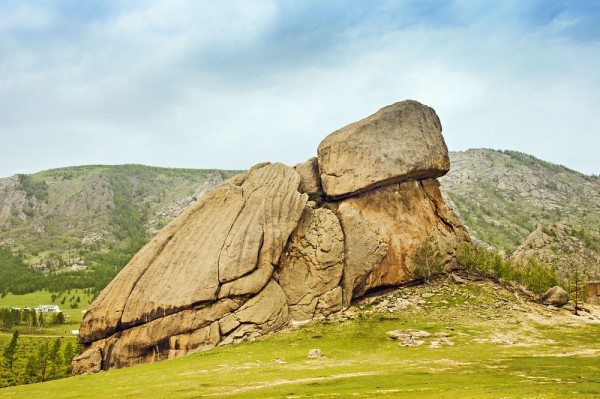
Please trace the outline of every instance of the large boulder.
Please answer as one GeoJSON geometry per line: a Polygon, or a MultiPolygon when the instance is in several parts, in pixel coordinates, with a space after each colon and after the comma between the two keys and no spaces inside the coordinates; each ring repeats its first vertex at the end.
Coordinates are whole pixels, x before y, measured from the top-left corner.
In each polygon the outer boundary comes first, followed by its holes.
{"type": "Polygon", "coordinates": [[[373,115],[345,127],[332,133],[321,142],[318,148],[318,161],[323,190],[328,197],[337,199],[364,192],[376,187],[413,179],[423,179],[440,177],[447,173],[450,167],[447,147],[441,134],[442,127],[438,117],[433,109],[412,100],[406,100],[383,108],[373,115]]]}
{"type": "Polygon", "coordinates": [[[73,369],[76,374],[129,366],[171,358],[272,333],[293,322],[325,317],[351,305],[353,300],[376,289],[400,285],[414,278],[412,260],[416,252],[426,243],[433,244],[447,267],[451,267],[458,243],[469,240],[463,228],[443,202],[435,176],[447,169],[447,157],[437,118],[430,108],[410,101],[393,105],[368,118],[329,136],[319,148],[319,159],[313,158],[292,168],[281,164],[260,164],[220,185],[161,230],[149,244],[142,248],[93,303],[83,319],[79,339],[86,351],[74,360],[73,369]],[[356,175],[325,171],[337,162],[348,162],[341,170],[350,171],[356,167],[356,175]],[[321,179],[340,178],[329,185],[324,194],[321,179]],[[354,184],[350,190],[335,191],[349,182],[354,184]]]}
{"type": "Polygon", "coordinates": [[[543,304],[555,306],[557,307],[561,307],[567,304],[569,300],[569,296],[567,292],[562,288],[558,286],[554,286],[546,291],[541,297],[541,301],[543,304]]]}

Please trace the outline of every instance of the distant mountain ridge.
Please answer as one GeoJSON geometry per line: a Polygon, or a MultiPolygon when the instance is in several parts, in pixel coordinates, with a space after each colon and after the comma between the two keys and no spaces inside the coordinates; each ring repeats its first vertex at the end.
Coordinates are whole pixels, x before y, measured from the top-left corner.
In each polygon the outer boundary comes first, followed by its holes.
{"type": "Polygon", "coordinates": [[[7,246],[23,253],[28,263],[40,269],[86,268],[86,257],[91,253],[137,244],[143,244],[162,227],[208,191],[239,171],[158,168],[140,165],[118,165],[114,166],[94,165],[62,168],[49,170],[30,175],[19,175],[0,179],[0,246],[7,246]]]}
{"type": "Polygon", "coordinates": [[[530,155],[514,151],[501,151],[485,149],[472,149],[464,152],[450,152],[451,168],[449,173],[440,179],[442,192],[445,200],[455,211],[468,228],[474,238],[508,253],[517,248],[539,224],[548,225],[561,221],[567,221],[572,225],[581,227],[596,235],[600,233],[600,178],[596,176],[588,176],[559,165],[540,160],[530,155]]]}

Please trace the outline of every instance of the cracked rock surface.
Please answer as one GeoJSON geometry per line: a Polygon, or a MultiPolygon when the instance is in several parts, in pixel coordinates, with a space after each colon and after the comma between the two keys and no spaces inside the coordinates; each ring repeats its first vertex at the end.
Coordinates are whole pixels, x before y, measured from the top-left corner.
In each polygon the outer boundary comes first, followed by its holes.
{"type": "Polygon", "coordinates": [[[443,202],[436,178],[448,170],[448,156],[437,117],[432,109],[413,101],[406,101],[384,108],[372,116],[333,133],[319,147],[319,156],[292,168],[279,163],[263,163],[222,183],[159,232],[151,242],[141,249],[92,304],[81,325],[79,339],[86,351],[72,362],[75,374],[94,372],[172,358],[272,333],[294,322],[329,316],[351,305],[352,301],[373,290],[402,284],[414,279],[410,259],[425,242],[434,243],[442,254],[447,267],[451,267],[457,245],[469,239],[464,229],[443,202]],[[348,163],[338,169],[336,162],[348,163]]]}

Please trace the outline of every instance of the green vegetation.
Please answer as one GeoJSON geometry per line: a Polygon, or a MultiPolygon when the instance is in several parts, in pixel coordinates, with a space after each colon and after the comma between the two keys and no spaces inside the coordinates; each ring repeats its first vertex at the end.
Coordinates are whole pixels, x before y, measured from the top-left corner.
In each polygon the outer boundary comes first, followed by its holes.
{"type": "Polygon", "coordinates": [[[412,260],[414,267],[414,273],[416,277],[424,278],[426,282],[429,282],[430,278],[440,273],[444,270],[443,258],[439,250],[433,247],[430,243],[426,242],[416,252],[412,260]]]}
{"type": "Polygon", "coordinates": [[[38,289],[42,278],[41,274],[36,272],[27,266],[24,262],[22,256],[13,254],[7,249],[0,248],[0,291],[2,298],[10,292],[14,294],[22,294],[32,292],[38,289]]]}
{"type": "Polygon", "coordinates": [[[46,291],[38,291],[24,295],[9,294],[0,299],[0,351],[3,361],[0,365],[0,387],[52,380],[70,376],[70,365],[72,358],[82,351],[71,331],[79,329],[83,314],[91,298],[90,290],[73,290],[62,293],[50,293],[46,291]],[[63,311],[58,313],[37,313],[31,309],[39,305],[57,303],[63,311]]]}
{"type": "Polygon", "coordinates": [[[19,295],[45,290],[49,292],[60,293],[76,289],[90,289],[92,294],[96,296],[128,262],[141,247],[141,243],[136,243],[135,247],[131,245],[111,251],[89,255],[90,261],[93,266],[90,270],[86,270],[63,272],[55,272],[46,274],[33,270],[24,263],[22,256],[12,254],[9,250],[0,248],[0,288],[1,296],[5,297],[8,293],[19,295]]]}
{"type": "Polygon", "coordinates": [[[27,198],[35,198],[42,202],[48,203],[48,185],[45,181],[36,179],[30,175],[20,174],[18,176],[21,189],[26,192],[27,198]]]}
{"type": "MultiPolygon", "coordinates": [[[[119,398],[130,397],[159,398],[192,398],[207,397],[232,398],[306,398],[310,397],[411,398],[597,398],[600,394],[600,366],[598,362],[600,325],[575,322],[565,316],[556,316],[543,324],[530,320],[524,313],[511,310],[513,294],[496,286],[468,284],[453,286],[440,286],[434,284],[401,290],[368,305],[362,305],[343,317],[312,322],[289,332],[283,332],[265,338],[195,354],[180,359],[37,384],[7,388],[0,391],[3,398],[119,398]],[[453,345],[435,349],[426,344],[415,347],[405,347],[387,337],[386,331],[409,328],[450,334],[453,345]],[[397,308],[392,311],[373,311],[384,300],[394,303],[432,291],[436,293],[424,307],[397,308]],[[306,355],[310,348],[321,348],[325,357],[307,360],[306,355]],[[494,310],[493,305],[505,301],[509,304],[494,310]]],[[[539,312],[543,312],[542,306],[532,305],[539,312]]]]}
{"type": "Polygon", "coordinates": [[[479,248],[471,244],[461,244],[458,253],[458,263],[467,270],[475,272],[484,276],[499,278],[509,282],[520,284],[537,294],[542,294],[549,288],[558,284],[558,280],[554,267],[539,261],[534,257],[529,258],[526,262],[515,262],[506,259],[498,253],[484,248],[479,248]]]}
{"type": "Polygon", "coordinates": [[[507,253],[513,252],[539,224],[553,224],[559,221],[566,221],[573,225],[580,226],[597,236],[600,232],[600,213],[597,208],[600,197],[600,180],[582,174],[564,167],[540,160],[532,156],[513,151],[501,151],[477,149],[459,153],[450,153],[454,164],[461,166],[450,170],[449,174],[440,179],[442,191],[456,211],[462,221],[475,237],[507,253]]]}
{"type": "Polygon", "coordinates": [[[12,335],[0,334],[0,345],[3,349],[2,356],[3,361],[0,367],[0,388],[24,384],[54,380],[71,376],[71,360],[82,350],[74,338],[25,336],[16,331],[12,335]]]}
{"type": "Polygon", "coordinates": [[[584,242],[588,248],[600,252],[600,236],[595,236],[590,232],[581,226],[580,228],[574,228],[569,231],[571,235],[578,238],[584,242]]]}
{"type": "MultiPolygon", "coordinates": [[[[107,258],[130,256],[149,240],[147,230],[161,227],[173,219],[170,214],[157,216],[157,212],[192,194],[210,179],[226,179],[242,171],[202,170],[149,167],[141,165],[90,165],[49,170],[31,175],[19,175],[18,189],[25,191],[28,200],[24,205],[19,203],[6,204],[11,210],[9,214],[0,217],[0,222],[4,227],[0,233],[0,242],[5,242],[10,249],[21,254],[25,264],[35,264],[45,272],[52,272],[72,265],[74,258],[90,268],[99,265],[113,269],[116,262],[105,263],[97,255],[112,252],[107,258]]],[[[100,273],[106,276],[106,269],[100,273]]]]}

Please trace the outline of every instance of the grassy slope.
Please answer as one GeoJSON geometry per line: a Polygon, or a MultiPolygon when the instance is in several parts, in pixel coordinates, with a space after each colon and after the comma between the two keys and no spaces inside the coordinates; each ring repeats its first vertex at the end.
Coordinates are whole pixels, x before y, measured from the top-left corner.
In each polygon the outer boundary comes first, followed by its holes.
{"type": "Polygon", "coordinates": [[[517,307],[515,294],[489,284],[454,285],[447,283],[433,287],[429,286],[400,290],[369,305],[364,305],[334,319],[313,322],[293,330],[251,342],[216,349],[175,360],[33,385],[2,389],[0,395],[4,398],[77,398],[83,397],[114,398],[195,398],[206,397],[251,398],[357,397],[368,398],[391,397],[414,398],[596,398],[600,396],[600,342],[600,324],[585,323],[565,311],[553,313],[538,305],[522,302],[517,307]],[[433,350],[426,345],[406,348],[387,338],[386,330],[413,328],[436,332],[450,332],[455,345],[433,350]],[[321,348],[326,357],[318,359],[306,359],[306,352],[312,348],[321,348]],[[425,291],[436,294],[419,307],[415,305],[425,291]],[[285,363],[273,362],[283,356],[285,363]]]}

